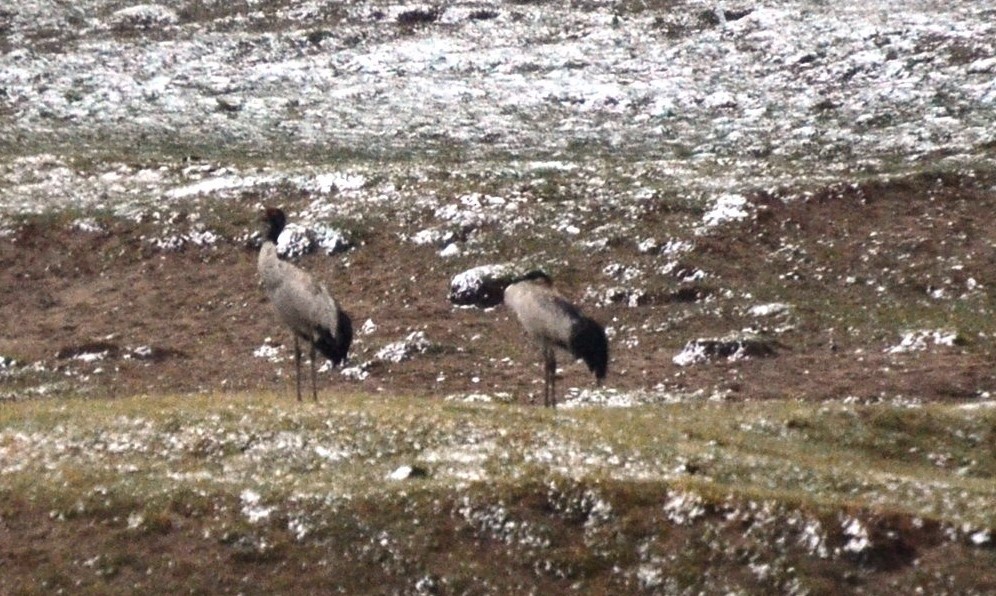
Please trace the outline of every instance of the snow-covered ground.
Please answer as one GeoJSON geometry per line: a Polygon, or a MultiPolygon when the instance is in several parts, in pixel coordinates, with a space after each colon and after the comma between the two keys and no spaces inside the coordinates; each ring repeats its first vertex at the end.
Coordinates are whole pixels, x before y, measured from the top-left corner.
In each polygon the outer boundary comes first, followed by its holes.
{"type": "Polygon", "coordinates": [[[227,8],[224,2],[169,0],[123,10],[120,1],[100,0],[81,5],[43,0],[7,0],[0,19],[0,212],[33,211],[51,206],[98,204],[112,208],[233,194],[255,186],[288,183],[322,195],[340,190],[344,202],[396,201],[420,194],[426,171],[441,168],[457,175],[498,178],[554,168],[574,170],[598,197],[638,197],[657,187],[708,201],[756,187],[963,166],[993,166],[996,137],[996,7],[979,1],[888,0],[631,3],[625,2],[443,3],[435,21],[411,27],[398,23],[426,5],[377,2],[337,5],[317,1],[240,3],[241,9],[227,8]],[[403,189],[383,174],[405,175],[415,183],[403,189]],[[728,19],[720,23],[715,11],[725,8],[728,19]]]}

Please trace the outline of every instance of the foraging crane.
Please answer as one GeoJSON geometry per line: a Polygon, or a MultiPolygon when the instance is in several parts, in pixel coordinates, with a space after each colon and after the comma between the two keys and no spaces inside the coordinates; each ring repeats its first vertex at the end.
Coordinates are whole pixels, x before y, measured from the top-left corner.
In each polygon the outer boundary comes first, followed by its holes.
{"type": "Polygon", "coordinates": [[[317,281],[308,274],[290,263],[280,260],[277,253],[277,240],[286,223],[286,216],[282,210],[273,207],[264,209],[260,219],[267,224],[266,234],[258,257],[257,266],[264,291],[282,322],[290,328],[294,336],[294,343],[297,389],[297,399],[301,401],[301,339],[310,345],[310,352],[313,399],[317,399],[315,358],[318,350],[336,366],[345,361],[352,338],[352,326],[350,317],[344,312],[330,295],[324,284],[317,281]]]}
{"type": "Polygon", "coordinates": [[[556,407],[555,383],[556,365],[555,349],[559,348],[584,361],[595,376],[598,387],[606,376],[608,363],[608,343],[603,327],[593,320],[585,316],[552,287],[552,280],[542,271],[532,271],[514,281],[505,288],[503,301],[515,314],[527,333],[540,347],[544,363],[544,406],[556,407]]]}

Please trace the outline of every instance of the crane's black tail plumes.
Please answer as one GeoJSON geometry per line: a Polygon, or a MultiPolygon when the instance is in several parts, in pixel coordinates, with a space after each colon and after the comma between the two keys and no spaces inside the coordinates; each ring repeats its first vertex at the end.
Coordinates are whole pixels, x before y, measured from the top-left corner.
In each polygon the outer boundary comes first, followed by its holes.
{"type": "Polygon", "coordinates": [[[344,311],[339,310],[336,332],[334,336],[328,328],[322,327],[317,328],[318,338],[315,342],[315,347],[337,366],[346,360],[353,335],[351,319],[344,311]]]}
{"type": "Polygon", "coordinates": [[[584,360],[590,371],[594,373],[599,382],[606,377],[608,365],[608,341],[603,327],[596,322],[586,317],[583,317],[575,323],[571,333],[569,349],[573,355],[584,360]]]}

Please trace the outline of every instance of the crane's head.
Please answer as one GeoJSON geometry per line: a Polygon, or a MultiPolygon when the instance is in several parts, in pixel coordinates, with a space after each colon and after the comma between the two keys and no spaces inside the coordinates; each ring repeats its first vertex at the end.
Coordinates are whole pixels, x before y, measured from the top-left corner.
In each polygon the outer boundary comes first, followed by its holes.
{"type": "Polygon", "coordinates": [[[264,222],[267,226],[266,239],[276,243],[279,236],[286,224],[286,215],[281,209],[274,207],[267,207],[261,212],[260,221],[264,222]]]}

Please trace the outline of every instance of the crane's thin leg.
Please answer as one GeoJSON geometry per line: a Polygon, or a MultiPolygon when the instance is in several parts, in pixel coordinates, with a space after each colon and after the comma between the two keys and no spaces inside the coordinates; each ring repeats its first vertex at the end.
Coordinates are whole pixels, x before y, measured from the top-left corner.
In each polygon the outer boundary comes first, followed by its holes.
{"type": "Polygon", "coordinates": [[[297,398],[298,402],[302,400],[301,391],[301,381],[300,377],[301,373],[300,369],[301,367],[301,351],[299,343],[299,338],[295,335],[294,339],[295,343],[294,347],[295,353],[296,380],[297,398]]]}
{"type": "Polygon", "coordinates": [[[555,388],[555,381],[556,363],[555,354],[552,347],[544,347],[543,351],[545,375],[544,384],[544,406],[551,407],[555,407],[556,403],[555,388]]]}
{"type": "Polygon", "coordinates": [[[317,377],[315,361],[316,359],[316,347],[312,342],[310,353],[311,373],[313,393],[313,400],[317,402],[317,377]]]}

